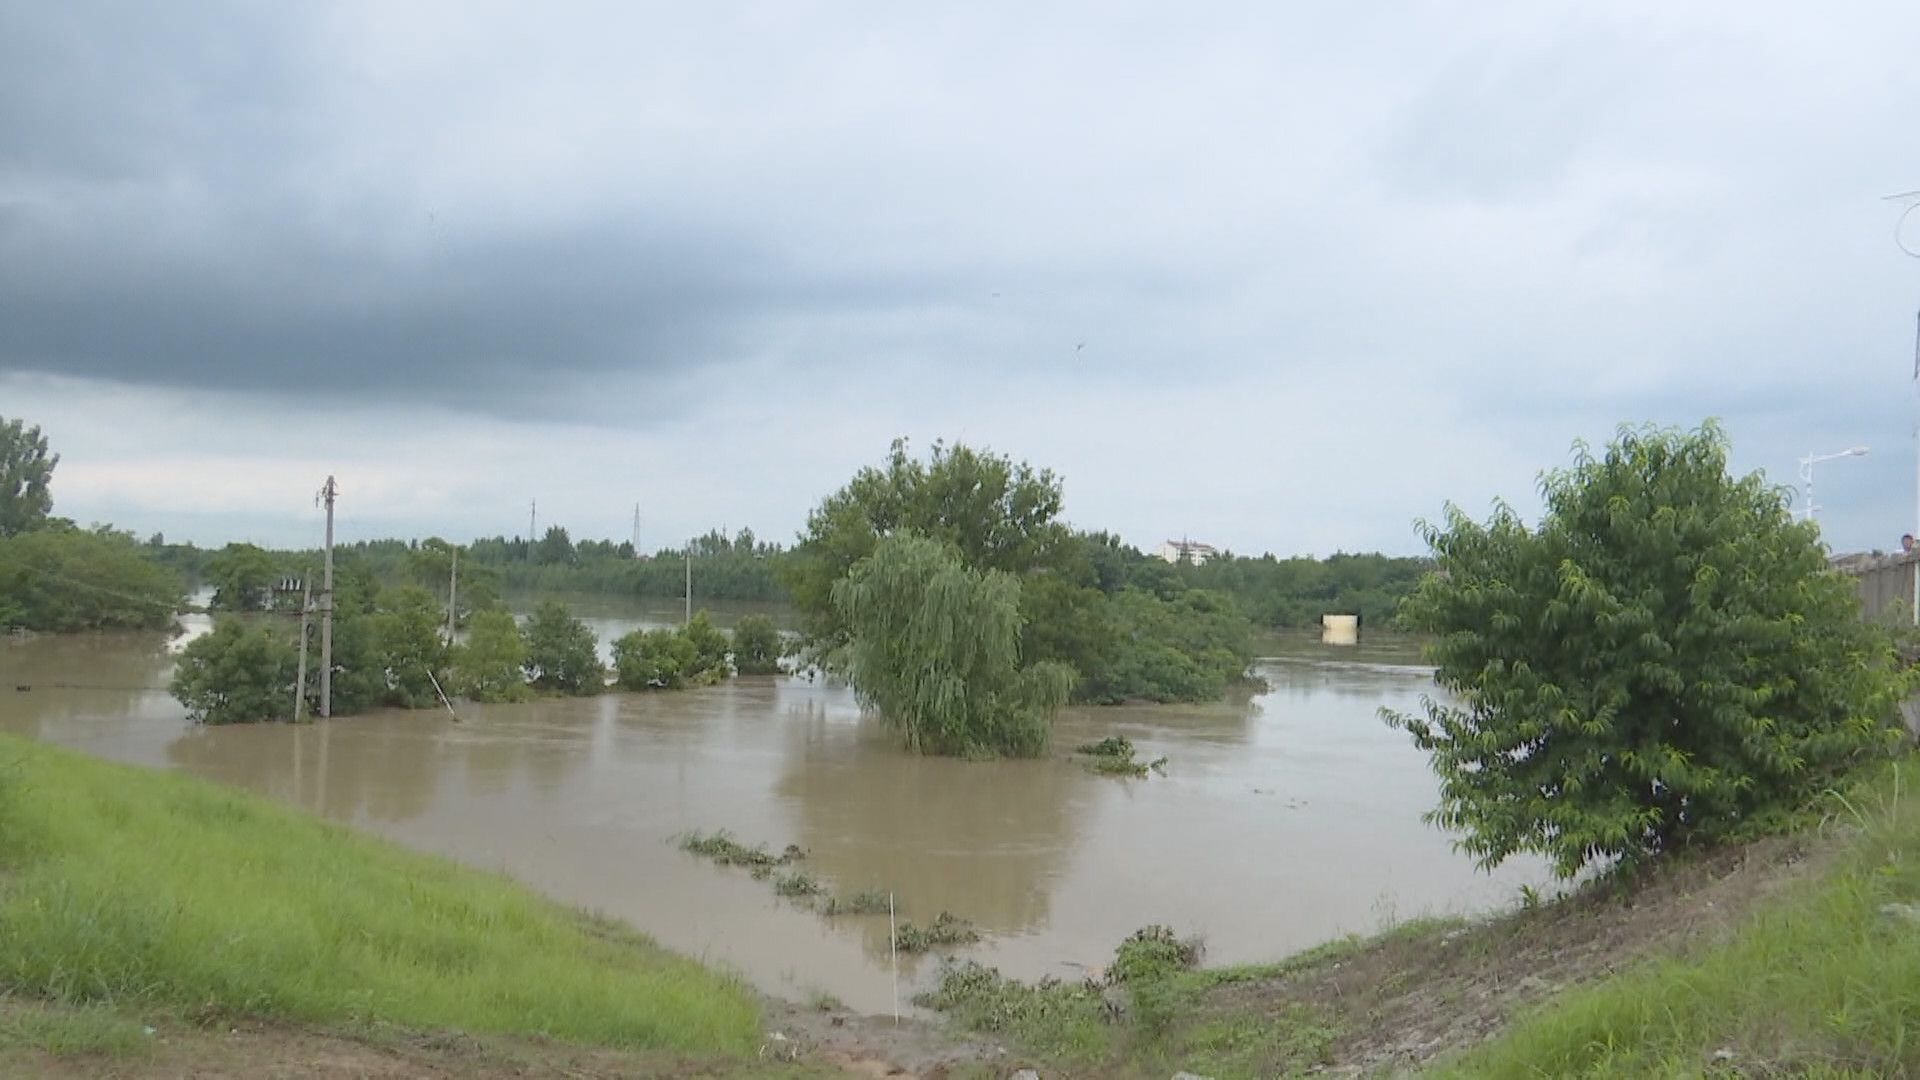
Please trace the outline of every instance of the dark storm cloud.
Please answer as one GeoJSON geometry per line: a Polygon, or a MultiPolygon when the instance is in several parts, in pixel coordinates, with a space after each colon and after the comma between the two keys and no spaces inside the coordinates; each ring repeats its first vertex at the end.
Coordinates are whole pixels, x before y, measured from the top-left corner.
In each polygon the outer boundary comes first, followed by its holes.
{"type": "Polygon", "coordinates": [[[393,137],[374,128],[329,130],[328,117],[353,58],[331,52],[328,28],[289,6],[28,5],[0,13],[0,371],[41,372],[146,384],[316,395],[428,394],[437,402],[494,411],[579,400],[578,382],[610,372],[666,375],[739,354],[757,328],[804,310],[863,311],[922,305],[951,290],[980,291],[934,274],[807,268],[777,245],[720,221],[689,200],[653,208],[642,198],[589,207],[592,198],[558,184],[538,213],[438,203],[412,174],[355,175],[355,140],[393,137]]]}

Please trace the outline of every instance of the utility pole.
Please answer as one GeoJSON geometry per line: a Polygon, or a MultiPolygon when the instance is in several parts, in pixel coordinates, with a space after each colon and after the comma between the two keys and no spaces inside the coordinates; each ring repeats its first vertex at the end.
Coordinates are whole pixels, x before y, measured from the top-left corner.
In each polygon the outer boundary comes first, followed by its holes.
{"type": "Polygon", "coordinates": [[[454,644],[457,622],[457,576],[458,550],[455,546],[452,550],[451,557],[448,612],[447,644],[450,648],[454,644]]]}
{"type": "Polygon", "coordinates": [[[685,607],[684,624],[690,624],[692,611],[691,602],[691,551],[693,545],[691,539],[687,544],[685,554],[685,607]]]}
{"type": "Polygon", "coordinates": [[[334,536],[334,510],[337,491],[334,477],[329,475],[320,494],[325,506],[326,519],[325,526],[324,564],[321,605],[320,710],[320,718],[330,718],[330,704],[334,599],[333,558],[334,536]]]}
{"type": "Polygon", "coordinates": [[[533,548],[536,538],[535,534],[537,511],[537,499],[530,501],[530,510],[527,555],[527,560],[530,564],[533,560],[533,548]]]}
{"type": "Polygon", "coordinates": [[[293,720],[297,724],[303,721],[305,709],[304,695],[307,660],[307,647],[309,632],[309,618],[311,610],[311,581],[303,581],[303,592],[300,627],[298,645],[299,650],[293,720]]]}
{"type": "Polygon", "coordinates": [[[640,507],[637,502],[634,507],[632,534],[632,545],[635,559],[640,558],[640,507]]]}

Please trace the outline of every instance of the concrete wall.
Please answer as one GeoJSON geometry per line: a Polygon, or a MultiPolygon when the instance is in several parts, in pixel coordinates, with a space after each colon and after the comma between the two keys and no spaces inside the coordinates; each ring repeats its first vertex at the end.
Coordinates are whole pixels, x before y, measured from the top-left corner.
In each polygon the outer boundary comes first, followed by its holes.
{"type": "Polygon", "coordinates": [[[1882,621],[1904,617],[1911,619],[1915,571],[1920,565],[1920,558],[1903,555],[1867,555],[1838,556],[1833,562],[1835,568],[1854,577],[1858,586],[1863,616],[1870,621],[1882,621]]]}

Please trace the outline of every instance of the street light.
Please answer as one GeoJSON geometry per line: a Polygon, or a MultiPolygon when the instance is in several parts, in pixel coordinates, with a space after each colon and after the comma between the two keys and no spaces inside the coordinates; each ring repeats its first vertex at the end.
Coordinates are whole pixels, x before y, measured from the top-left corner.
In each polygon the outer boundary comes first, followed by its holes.
{"type": "Polygon", "coordinates": [[[1847,457],[1866,456],[1869,448],[1862,446],[1857,446],[1836,453],[1824,454],[1811,454],[1800,460],[1800,475],[1804,485],[1803,489],[1805,518],[1809,521],[1814,520],[1818,507],[1814,499],[1814,465],[1847,457]]]}

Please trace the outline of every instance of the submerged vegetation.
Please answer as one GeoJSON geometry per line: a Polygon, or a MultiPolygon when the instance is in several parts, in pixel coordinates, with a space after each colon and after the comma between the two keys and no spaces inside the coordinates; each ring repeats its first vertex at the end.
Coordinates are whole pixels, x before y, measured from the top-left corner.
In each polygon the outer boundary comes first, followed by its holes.
{"type": "Polygon", "coordinates": [[[92,760],[81,755],[0,735],[0,995],[64,1006],[176,1012],[206,1018],[254,1018],[346,1026],[386,1024],[415,1029],[530,1035],[596,1045],[750,1054],[759,1041],[759,1006],[747,988],[663,951],[638,934],[561,908],[500,877],[412,853],[259,799],[188,778],[92,760]]]}
{"type": "Polygon", "coordinates": [[[894,934],[895,947],[902,953],[914,954],[977,943],[981,936],[973,923],[942,910],[925,928],[909,921],[900,923],[894,934]]]}
{"type": "Polygon", "coordinates": [[[1094,743],[1084,744],[1076,748],[1075,753],[1089,759],[1087,766],[1091,771],[1105,775],[1145,777],[1152,771],[1163,772],[1167,760],[1164,756],[1147,762],[1136,760],[1136,749],[1128,738],[1111,736],[1094,743]]]}
{"type": "MultiPolygon", "coordinates": [[[[724,830],[709,834],[694,831],[679,838],[679,849],[723,866],[746,868],[756,880],[771,880],[774,894],[811,908],[824,917],[883,915],[894,910],[894,897],[883,889],[866,889],[835,895],[830,884],[800,869],[789,869],[806,858],[804,851],[791,844],[776,856],[763,845],[745,846],[724,830]]],[[[919,953],[977,943],[981,936],[973,923],[943,911],[925,927],[903,921],[894,929],[894,944],[901,953],[919,953]]]]}

